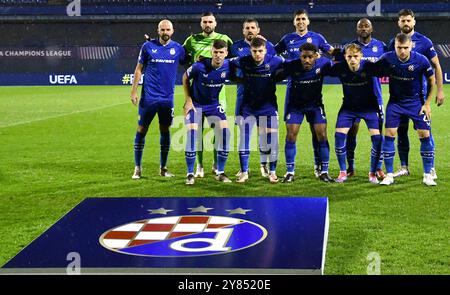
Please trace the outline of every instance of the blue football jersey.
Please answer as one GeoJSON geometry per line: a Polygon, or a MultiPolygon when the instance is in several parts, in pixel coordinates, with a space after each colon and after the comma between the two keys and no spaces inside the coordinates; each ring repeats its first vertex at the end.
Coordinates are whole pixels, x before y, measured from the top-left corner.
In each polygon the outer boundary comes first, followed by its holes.
{"type": "Polygon", "coordinates": [[[395,52],[391,51],[383,55],[375,65],[376,70],[382,72],[382,75],[386,75],[389,76],[389,82],[390,100],[396,101],[413,100],[418,100],[423,102],[425,98],[425,92],[423,88],[424,79],[435,74],[428,59],[422,54],[412,51],[409,60],[405,62],[399,60],[395,52]]]}
{"type": "Polygon", "coordinates": [[[300,36],[297,32],[287,34],[275,45],[275,49],[277,53],[281,54],[286,52],[288,60],[298,59],[300,56],[300,52],[299,47],[305,43],[311,43],[324,52],[328,52],[332,47],[321,34],[310,31],[303,36],[300,36]]]}
{"type": "MultiPolygon", "coordinates": [[[[231,47],[230,52],[230,57],[241,57],[251,55],[250,44],[244,39],[236,41],[231,47]]],[[[237,86],[236,109],[235,114],[236,116],[240,114],[240,109],[243,98],[244,88],[243,84],[238,84],[237,86]]],[[[269,40],[266,43],[267,54],[272,55],[277,55],[273,44],[269,40]]],[[[242,77],[242,72],[238,69],[236,74],[238,77],[242,77]]]]}
{"type": "Polygon", "coordinates": [[[283,69],[284,74],[290,78],[291,82],[288,86],[289,88],[289,95],[286,100],[286,108],[295,108],[299,109],[311,106],[322,106],[322,99],[323,73],[327,72],[332,65],[332,61],[324,57],[321,57],[316,60],[314,65],[311,70],[305,70],[302,65],[300,59],[293,60],[284,64],[283,69]]]}
{"type": "MultiPolygon", "coordinates": [[[[251,55],[250,46],[250,45],[245,39],[241,39],[232,44],[231,48],[230,49],[230,57],[241,57],[249,55],[251,55]]],[[[266,42],[267,54],[272,55],[276,55],[276,52],[273,44],[269,41],[266,42]]]]}
{"type": "Polygon", "coordinates": [[[212,66],[210,58],[205,58],[198,62],[195,62],[186,72],[188,78],[193,80],[190,89],[190,94],[194,103],[204,105],[215,104],[219,102],[219,94],[226,80],[230,79],[230,71],[229,60],[225,58],[223,65],[217,69],[212,66]]]}
{"type": "MultiPolygon", "coordinates": [[[[433,44],[431,40],[425,36],[417,32],[413,32],[415,33],[411,36],[412,44],[412,50],[421,54],[425,56],[430,60],[436,56],[437,56],[437,54],[434,48],[433,44]]],[[[388,47],[389,51],[395,51],[395,38],[394,38],[390,40],[388,47]]]]}
{"type": "Polygon", "coordinates": [[[355,111],[378,111],[379,107],[378,98],[374,90],[375,88],[373,76],[369,74],[365,69],[365,64],[371,62],[362,60],[359,69],[355,72],[351,71],[346,61],[340,62],[333,65],[327,74],[339,78],[342,84],[344,97],[343,98],[343,109],[355,111]]]}
{"type": "Polygon", "coordinates": [[[153,39],[144,43],[140,51],[138,62],[144,66],[144,78],[142,90],[141,99],[148,100],[169,100],[173,98],[176,76],[179,62],[184,60],[185,56],[184,48],[178,43],[172,40],[168,44],[164,45],[161,44],[158,39],[153,39]]]}
{"type": "Polygon", "coordinates": [[[264,59],[261,65],[256,65],[251,55],[232,59],[231,63],[236,67],[242,71],[242,75],[245,80],[244,85],[244,90],[242,106],[248,106],[255,110],[260,108],[267,103],[277,107],[276,90],[276,83],[273,77],[276,71],[281,68],[284,61],[282,57],[267,54],[264,59]]]}
{"type": "MultiPolygon", "coordinates": [[[[363,54],[362,60],[373,62],[377,62],[384,53],[388,51],[386,44],[383,42],[374,38],[367,44],[362,43],[357,39],[352,41],[347,44],[356,44],[360,46],[363,54]]],[[[378,99],[378,104],[383,105],[381,85],[380,79],[377,77],[373,77],[374,90],[376,95],[378,99]]],[[[337,61],[345,61],[344,54],[342,53],[336,56],[337,61]]]]}

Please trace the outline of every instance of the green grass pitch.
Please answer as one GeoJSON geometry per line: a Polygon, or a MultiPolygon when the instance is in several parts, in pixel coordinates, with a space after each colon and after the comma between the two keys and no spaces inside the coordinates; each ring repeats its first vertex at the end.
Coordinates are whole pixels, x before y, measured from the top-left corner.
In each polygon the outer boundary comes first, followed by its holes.
{"type": "MultiPolygon", "coordinates": [[[[357,176],[342,184],[327,184],[319,182],[313,175],[313,157],[310,132],[306,124],[302,127],[297,144],[297,180],[293,183],[272,185],[258,175],[258,152],[252,152],[250,182],[244,185],[217,183],[210,174],[190,188],[185,186],[185,161],[183,152],[170,152],[169,167],[176,175],[175,179],[164,179],[158,176],[159,160],[159,135],[157,120],[151,125],[146,144],[143,161],[145,178],[139,181],[130,180],[133,169],[133,141],[136,127],[137,109],[129,101],[130,86],[56,86],[52,87],[0,87],[0,237],[0,266],[6,262],[87,196],[126,196],[149,197],[189,196],[204,197],[227,196],[328,196],[330,201],[330,227],[325,270],[325,274],[365,274],[369,263],[367,257],[370,252],[377,252],[381,258],[381,274],[450,274],[450,264],[450,185],[449,168],[450,150],[446,148],[449,138],[447,125],[450,120],[449,102],[438,108],[433,104],[433,132],[436,143],[436,166],[439,178],[437,187],[426,187],[421,183],[422,169],[418,138],[411,127],[410,133],[411,147],[410,160],[411,176],[398,179],[394,186],[384,187],[370,184],[367,180],[370,152],[370,140],[365,124],[361,124],[356,153],[357,176]]],[[[331,176],[335,177],[339,171],[334,149],[334,126],[342,95],[341,85],[326,85],[324,89],[324,101],[329,123],[328,132],[331,147],[330,162],[331,176]]],[[[278,174],[282,176],[285,172],[284,149],[285,125],[281,124],[280,139],[281,147],[278,174]]],[[[239,169],[237,152],[231,152],[227,168],[230,177],[239,169]]],[[[233,113],[234,108],[235,86],[227,86],[228,112],[233,113]]],[[[178,86],[176,90],[175,114],[180,115],[183,102],[182,89],[178,86]]],[[[283,105],[285,87],[280,85],[278,89],[279,105],[283,105]]],[[[205,161],[208,173],[212,158],[212,152],[205,152],[205,161]]],[[[445,88],[448,100],[450,93],[450,85],[445,88]]],[[[387,89],[383,88],[384,97],[387,98],[387,89]]],[[[284,108],[280,107],[280,119],[284,108]]]]}

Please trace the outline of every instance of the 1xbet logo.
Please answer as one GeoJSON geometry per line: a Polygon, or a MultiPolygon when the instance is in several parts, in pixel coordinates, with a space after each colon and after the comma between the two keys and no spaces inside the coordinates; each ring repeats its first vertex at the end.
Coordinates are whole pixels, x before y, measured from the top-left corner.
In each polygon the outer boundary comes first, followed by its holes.
{"type": "Polygon", "coordinates": [[[144,256],[169,257],[181,257],[223,254],[233,252],[253,246],[263,241],[267,236],[267,230],[260,225],[250,221],[232,217],[196,215],[178,216],[165,217],[142,220],[119,226],[105,232],[100,238],[100,243],[107,249],[124,254],[144,256]]]}

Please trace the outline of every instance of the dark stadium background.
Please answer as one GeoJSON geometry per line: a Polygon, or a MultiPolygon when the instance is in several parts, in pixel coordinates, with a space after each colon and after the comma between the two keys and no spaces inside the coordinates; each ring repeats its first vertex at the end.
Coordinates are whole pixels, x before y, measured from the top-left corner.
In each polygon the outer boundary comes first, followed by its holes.
{"type": "MultiPolygon", "coordinates": [[[[311,21],[310,30],[323,34],[328,41],[334,45],[343,44],[355,38],[355,23],[361,17],[366,16],[366,8],[372,1],[356,0],[332,1],[250,0],[246,1],[230,0],[217,1],[211,0],[81,0],[81,16],[67,17],[66,7],[70,0],[0,0],[0,51],[22,51],[63,50],[72,52],[70,57],[8,57],[4,56],[0,57],[1,85],[26,84],[49,85],[49,75],[75,75],[79,84],[129,84],[122,80],[124,74],[132,74],[139,49],[144,40],[145,33],[155,37],[157,23],[164,18],[170,18],[174,23],[175,32],[173,39],[181,43],[191,34],[200,32],[199,20],[201,12],[208,11],[216,12],[218,23],[216,31],[227,34],[234,40],[242,39],[242,23],[245,18],[251,16],[259,20],[262,34],[269,40],[276,44],[284,34],[294,31],[292,23],[292,12],[298,9],[309,9],[311,21]],[[77,78],[81,73],[85,79],[77,78]]],[[[433,40],[448,82],[450,81],[450,45],[449,34],[450,5],[448,1],[392,1],[380,1],[381,16],[371,17],[374,27],[374,37],[387,43],[398,31],[397,22],[397,12],[403,8],[412,8],[416,13],[417,24],[415,29],[433,40]]]]}

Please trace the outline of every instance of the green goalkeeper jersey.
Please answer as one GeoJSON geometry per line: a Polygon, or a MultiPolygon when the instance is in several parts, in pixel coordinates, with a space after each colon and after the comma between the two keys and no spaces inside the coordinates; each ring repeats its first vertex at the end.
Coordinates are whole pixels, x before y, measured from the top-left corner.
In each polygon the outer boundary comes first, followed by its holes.
{"type": "Polygon", "coordinates": [[[186,51],[191,57],[191,64],[197,61],[202,57],[210,58],[212,57],[211,52],[212,46],[215,40],[221,40],[225,41],[228,45],[228,50],[233,43],[231,39],[226,35],[214,32],[208,36],[205,36],[201,33],[192,35],[186,39],[183,45],[186,51]]]}
{"type": "MultiPolygon", "coordinates": [[[[233,41],[226,35],[214,32],[208,36],[205,36],[201,33],[192,35],[186,39],[183,45],[186,51],[191,57],[190,64],[194,63],[203,57],[210,58],[212,57],[211,50],[212,50],[212,46],[215,40],[224,40],[228,45],[228,51],[233,43],[233,41]]],[[[227,102],[226,98],[225,87],[223,87],[219,95],[219,102],[222,106],[225,111],[227,108],[227,102]]]]}

